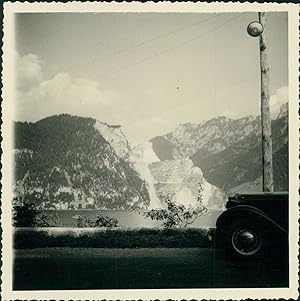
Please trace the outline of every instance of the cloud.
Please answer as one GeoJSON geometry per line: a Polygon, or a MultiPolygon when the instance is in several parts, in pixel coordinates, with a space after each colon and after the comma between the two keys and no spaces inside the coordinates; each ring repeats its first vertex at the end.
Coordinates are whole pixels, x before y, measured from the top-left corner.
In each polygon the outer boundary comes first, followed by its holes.
{"type": "Polygon", "coordinates": [[[280,108],[283,104],[288,102],[288,87],[286,86],[280,87],[282,88],[277,89],[276,94],[271,96],[270,99],[270,107],[271,115],[272,119],[278,118],[277,117],[279,113],[280,109],[280,108]]]}
{"type": "Polygon", "coordinates": [[[76,105],[80,104],[85,105],[102,104],[106,104],[109,96],[108,93],[100,89],[99,83],[95,81],[89,80],[82,78],[73,79],[70,74],[66,73],[58,73],[51,79],[47,81],[42,82],[39,87],[44,96],[42,100],[52,103],[50,104],[57,103],[68,105],[76,105]]]}
{"type": "MultiPolygon", "coordinates": [[[[277,118],[280,111],[280,107],[284,104],[288,102],[289,95],[288,94],[288,88],[287,86],[283,86],[277,89],[275,94],[270,96],[270,110],[272,120],[277,118]]],[[[261,113],[261,102],[259,98],[258,105],[257,114],[260,115],[261,113]]]]}
{"type": "Polygon", "coordinates": [[[164,134],[174,129],[176,125],[166,119],[157,116],[142,120],[140,119],[130,124],[125,126],[123,130],[130,142],[137,143],[141,143],[150,139],[158,135],[164,134]]]}
{"type": "Polygon", "coordinates": [[[232,119],[236,119],[240,117],[240,115],[239,115],[235,112],[232,111],[228,109],[225,109],[220,115],[220,116],[224,116],[232,119]]]}
{"type": "Polygon", "coordinates": [[[43,78],[42,73],[42,66],[43,62],[42,61],[37,55],[33,54],[28,54],[21,57],[17,53],[15,54],[16,62],[17,88],[23,90],[29,90],[33,87],[37,85],[42,79],[43,78]]]}
{"type": "Polygon", "coordinates": [[[26,120],[35,121],[50,115],[57,114],[66,113],[83,116],[99,118],[99,113],[103,112],[103,107],[114,104],[117,94],[100,86],[100,83],[86,78],[73,78],[68,72],[60,72],[56,74],[51,78],[47,80],[43,80],[42,64],[42,60],[34,54],[30,54],[23,57],[18,57],[16,69],[18,74],[17,81],[17,91],[16,120],[26,120]]]}

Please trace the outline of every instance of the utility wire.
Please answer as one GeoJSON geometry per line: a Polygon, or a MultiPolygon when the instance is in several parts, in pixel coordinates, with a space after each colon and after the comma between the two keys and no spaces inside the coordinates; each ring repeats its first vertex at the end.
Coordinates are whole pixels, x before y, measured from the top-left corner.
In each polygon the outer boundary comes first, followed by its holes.
{"type": "MultiPolygon", "coordinates": [[[[130,47],[124,48],[116,51],[110,54],[104,56],[97,59],[97,62],[105,60],[123,53],[140,47],[148,43],[150,43],[154,41],[171,35],[178,32],[183,31],[187,29],[201,24],[216,18],[219,16],[215,15],[213,16],[205,19],[188,25],[187,26],[183,26],[179,28],[173,30],[166,33],[161,34],[147,40],[141,41],[130,47]]],[[[99,41],[96,45],[95,47],[97,47],[100,45],[107,49],[108,48],[103,42],[99,41]]],[[[92,62],[90,61],[85,64],[86,66],[92,62]]]]}
{"type": "MultiPolygon", "coordinates": [[[[162,38],[167,37],[175,33],[186,30],[187,29],[201,24],[216,18],[219,16],[215,15],[213,16],[200,21],[175,29],[166,33],[161,34],[147,40],[142,41],[130,47],[124,48],[104,57],[100,58],[100,60],[103,60],[111,57],[116,56],[122,53],[138,48],[146,44],[162,38]]],[[[104,44],[100,42],[98,42],[101,44],[104,44]]]]}
{"type": "Polygon", "coordinates": [[[164,54],[168,52],[172,51],[176,49],[184,46],[191,43],[196,40],[205,36],[219,29],[225,25],[232,22],[241,17],[241,15],[238,16],[224,22],[218,26],[209,31],[202,34],[196,36],[191,39],[188,40],[183,43],[178,44],[174,46],[163,50],[145,58],[135,63],[131,64],[128,65],[121,69],[111,73],[111,75],[115,75],[134,66],[144,63],[146,61],[151,60],[151,59],[164,54]]]}

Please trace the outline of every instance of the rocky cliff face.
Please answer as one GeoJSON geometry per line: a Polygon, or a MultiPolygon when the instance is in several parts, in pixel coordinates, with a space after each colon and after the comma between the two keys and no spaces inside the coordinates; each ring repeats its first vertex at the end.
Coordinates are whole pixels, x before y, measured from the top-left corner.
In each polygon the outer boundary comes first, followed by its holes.
{"type": "Polygon", "coordinates": [[[224,203],[224,195],[221,190],[207,182],[204,178],[201,169],[194,166],[192,161],[188,159],[179,159],[177,160],[167,160],[150,164],[150,169],[154,179],[154,186],[159,197],[162,202],[168,198],[184,205],[195,207],[199,204],[199,189],[201,185],[203,190],[201,194],[201,203],[211,209],[219,209],[223,207],[224,203]]]}
{"type": "Polygon", "coordinates": [[[112,147],[118,156],[119,157],[126,160],[129,160],[130,152],[131,154],[131,149],[126,137],[122,131],[120,125],[108,125],[107,123],[103,123],[99,121],[95,121],[95,122],[94,126],[112,147]]]}

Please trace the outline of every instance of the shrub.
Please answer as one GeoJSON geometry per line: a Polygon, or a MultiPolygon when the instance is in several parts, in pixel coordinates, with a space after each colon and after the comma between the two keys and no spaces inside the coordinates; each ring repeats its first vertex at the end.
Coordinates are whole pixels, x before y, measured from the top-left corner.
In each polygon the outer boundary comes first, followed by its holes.
{"type": "Polygon", "coordinates": [[[95,223],[95,227],[104,227],[108,228],[117,227],[119,226],[119,222],[116,218],[100,215],[102,214],[98,214],[95,223]]]}
{"type": "Polygon", "coordinates": [[[171,200],[167,199],[166,202],[166,208],[162,209],[153,209],[143,213],[144,217],[149,218],[153,220],[162,221],[163,227],[168,228],[176,228],[174,227],[184,228],[191,224],[200,216],[207,211],[207,208],[200,203],[195,209],[190,206],[186,207],[185,205],[179,204],[171,200]]]}
{"type": "Polygon", "coordinates": [[[30,203],[25,203],[21,205],[14,205],[13,208],[13,226],[18,227],[36,227],[38,223],[38,215],[41,213],[30,203]]]}
{"type": "Polygon", "coordinates": [[[50,227],[61,226],[62,222],[57,214],[47,215],[44,214],[40,211],[36,209],[32,202],[28,201],[27,202],[25,201],[22,205],[14,204],[13,207],[13,226],[18,227],[50,227]]]}
{"type": "Polygon", "coordinates": [[[60,227],[62,226],[62,222],[60,218],[57,213],[53,214],[47,214],[39,213],[36,218],[36,226],[39,227],[60,227]]]}
{"type": "Polygon", "coordinates": [[[82,228],[89,227],[94,227],[94,222],[89,218],[85,216],[79,215],[75,215],[73,218],[77,219],[76,220],[74,224],[74,227],[82,228]]]}
{"type": "Polygon", "coordinates": [[[185,228],[189,225],[193,223],[198,217],[207,212],[207,208],[203,205],[202,201],[203,183],[201,179],[198,183],[198,194],[197,201],[198,205],[194,208],[190,206],[186,207],[186,206],[182,204],[178,204],[174,201],[169,198],[165,200],[166,208],[160,209],[154,209],[144,212],[143,216],[147,218],[151,218],[153,220],[162,221],[163,228],[185,228]]]}
{"type": "Polygon", "coordinates": [[[116,218],[100,215],[102,214],[98,214],[95,221],[91,220],[90,218],[85,216],[79,215],[74,216],[75,219],[76,217],[76,222],[74,223],[74,227],[84,228],[85,227],[103,227],[111,229],[109,228],[117,227],[119,226],[119,222],[116,218]]]}

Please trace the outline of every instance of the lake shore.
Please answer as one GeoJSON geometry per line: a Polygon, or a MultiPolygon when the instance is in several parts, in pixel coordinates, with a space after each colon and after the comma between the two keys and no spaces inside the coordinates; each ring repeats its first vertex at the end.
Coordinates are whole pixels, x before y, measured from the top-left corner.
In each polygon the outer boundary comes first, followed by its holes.
{"type": "MultiPolygon", "coordinates": [[[[42,213],[46,215],[57,215],[61,223],[60,227],[73,227],[76,220],[74,216],[78,215],[85,216],[93,220],[97,219],[96,218],[97,214],[99,214],[113,218],[117,219],[119,221],[119,225],[123,227],[134,228],[146,228],[161,227],[162,223],[158,221],[153,221],[149,218],[146,218],[140,213],[127,210],[108,210],[86,209],[79,209],[71,210],[41,210],[42,213]]],[[[218,216],[221,214],[222,210],[209,210],[208,212],[200,216],[196,219],[192,225],[192,227],[199,228],[208,227],[212,228],[215,227],[215,223],[218,216]]]]}

